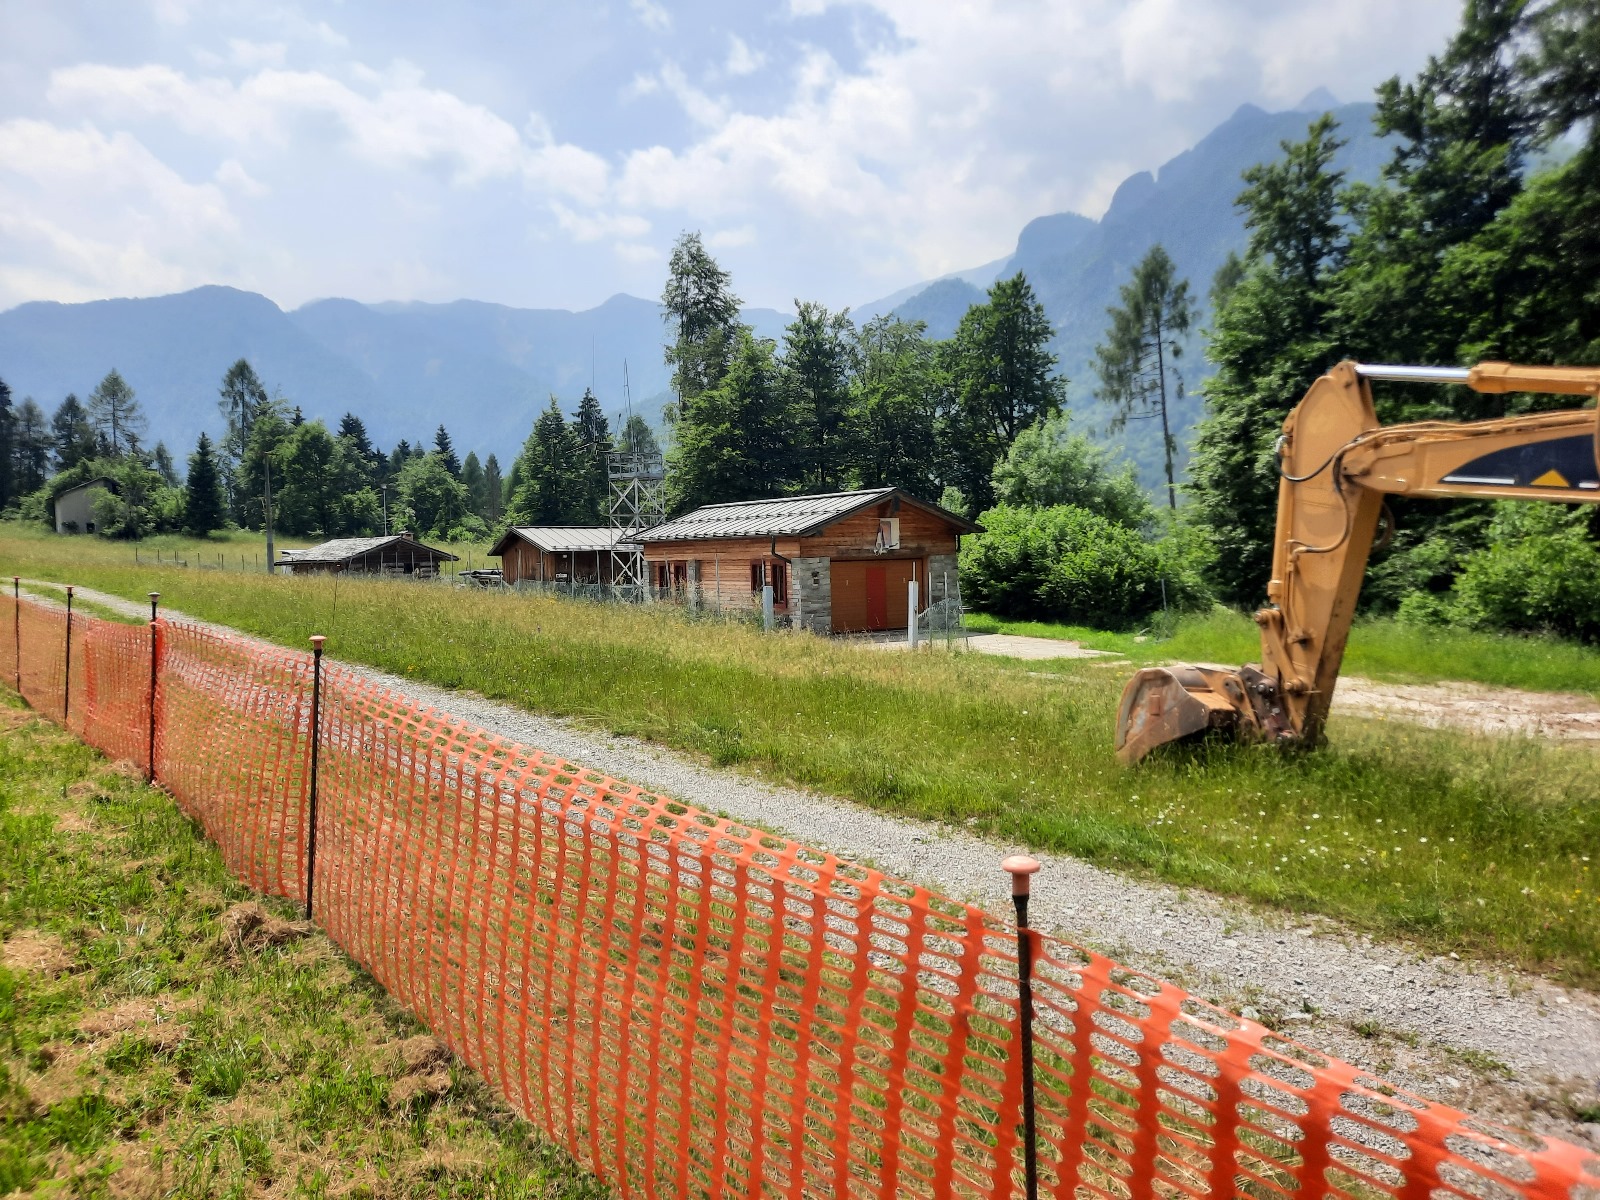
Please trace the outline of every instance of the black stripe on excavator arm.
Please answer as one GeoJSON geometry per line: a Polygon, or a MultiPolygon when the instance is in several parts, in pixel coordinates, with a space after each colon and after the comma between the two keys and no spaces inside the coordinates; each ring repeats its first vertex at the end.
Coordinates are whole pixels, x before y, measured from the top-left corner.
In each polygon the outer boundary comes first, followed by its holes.
{"type": "Polygon", "coordinates": [[[1489,487],[1600,490],[1600,472],[1597,468],[1595,438],[1590,433],[1506,447],[1464,464],[1441,479],[1443,483],[1489,487]]]}

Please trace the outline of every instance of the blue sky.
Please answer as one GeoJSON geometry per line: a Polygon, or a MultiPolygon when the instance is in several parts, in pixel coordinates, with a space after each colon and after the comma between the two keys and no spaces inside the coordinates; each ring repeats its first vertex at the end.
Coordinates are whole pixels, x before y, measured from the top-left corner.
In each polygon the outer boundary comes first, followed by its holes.
{"type": "Polygon", "coordinates": [[[1460,0],[881,0],[481,2],[214,0],[6,0],[0,8],[0,304],[159,294],[215,282],[262,292],[286,307],[335,294],[367,301],[473,298],[525,306],[586,308],[619,291],[657,296],[672,242],[682,229],[700,229],[748,302],[788,309],[797,295],[843,306],[1007,254],[1028,218],[1069,209],[1098,217],[1120,180],[1182,151],[1244,102],[1285,109],[1319,85],[1345,100],[1366,98],[1382,77],[1414,71],[1454,28],[1460,0]]]}

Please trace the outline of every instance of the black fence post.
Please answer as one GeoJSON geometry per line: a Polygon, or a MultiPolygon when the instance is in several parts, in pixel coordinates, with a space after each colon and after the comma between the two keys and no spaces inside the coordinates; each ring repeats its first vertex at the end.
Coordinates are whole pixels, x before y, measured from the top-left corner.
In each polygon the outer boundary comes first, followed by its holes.
{"type": "Polygon", "coordinates": [[[66,616],[65,661],[63,696],[63,719],[65,724],[69,715],[70,693],[71,643],[74,587],[69,584],[66,588],[66,616]]]}
{"type": "Polygon", "coordinates": [[[1037,1200],[1038,1193],[1033,1034],[1033,1005],[1031,983],[1033,947],[1028,921],[1028,905],[1031,875],[1041,870],[1039,862],[1030,856],[1014,855],[1003,860],[1001,868],[1012,876],[1012,893],[1018,928],[1018,951],[1024,1138],[1025,1188],[1027,1200],[1037,1200]]]}
{"type": "Polygon", "coordinates": [[[160,593],[152,591],[149,595],[151,609],[150,632],[150,663],[148,729],[148,759],[147,782],[154,784],[156,773],[157,683],[158,673],[159,640],[157,611],[160,593]]]}
{"type": "Polygon", "coordinates": [[[307,847],[307,876],[304,915],[307,921],[312,920],[317,836],[318,781],[319,766],[321,669],[325,636],[316,635],[311,637],[313,648],[313,686],[311,720],[311,739],[307,847]]]}

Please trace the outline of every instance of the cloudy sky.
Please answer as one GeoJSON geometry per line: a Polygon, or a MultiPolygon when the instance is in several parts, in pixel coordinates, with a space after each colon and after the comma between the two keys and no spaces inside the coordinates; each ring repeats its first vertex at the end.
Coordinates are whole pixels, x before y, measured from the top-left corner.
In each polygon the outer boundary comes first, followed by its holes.
{"type": "Polygon", "coordinates": [[[1026,219],[1067,208],[1098,217],[1118,182],[1181,151],[1244,102],[1285,109],[1319,85],[1345,100],[1363,99],[1383,76],[1415,70],[1453,28],[1460,0],[538,0],[423,3],[399,0],[5,0],[0,6],[0,304],[159,294],[215,282],[263,292],[285,307],[334,294],[363,300],[476,298],[526,306],[588,307],[619,291],[658,295],[671,242],[682,229],[701,229],[748,302],[788,308],[796,295],[846,305],[1008,253],[1026,219]]]}

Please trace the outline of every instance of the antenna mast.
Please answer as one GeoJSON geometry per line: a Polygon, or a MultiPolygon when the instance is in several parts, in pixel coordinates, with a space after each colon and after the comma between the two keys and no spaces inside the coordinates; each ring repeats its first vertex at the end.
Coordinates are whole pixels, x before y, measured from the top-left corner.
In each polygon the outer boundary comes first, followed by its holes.
{"type": "Polygon", "coordinates": [[[625,411],[623,430],[624,440],[607,458],[610,487],[610,529],[612,537],[612,579],[614,592],[620,599],[638,601],[646,600],[650,594],[639,534],[643,530],[665,521],[664,462],[660,452],[647,452],[625,440],[633,414],[628,369],[625,359],[623,364],[625,411]]]}

